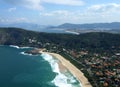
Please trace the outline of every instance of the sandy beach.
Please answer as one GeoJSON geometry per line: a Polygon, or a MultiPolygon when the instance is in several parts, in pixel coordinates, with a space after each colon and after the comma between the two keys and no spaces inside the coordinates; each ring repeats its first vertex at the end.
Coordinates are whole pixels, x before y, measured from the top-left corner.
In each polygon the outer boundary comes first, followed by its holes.
{"type": "MultiPolygon", "coordinates": [[[[80,82],[82,87],[92,87],[92,86],[88,81],[88,80],[80,70],[76,68],[76,67],[63,57],[61,55],[54,53],[44,52],[51,55],[59,60],[63,66],[65,66],[71,73],[71,75],[72,73],[74,77],[80,82]]],[[[41,53],[41,52],[40,51],[40,53],[41,53]]]]}

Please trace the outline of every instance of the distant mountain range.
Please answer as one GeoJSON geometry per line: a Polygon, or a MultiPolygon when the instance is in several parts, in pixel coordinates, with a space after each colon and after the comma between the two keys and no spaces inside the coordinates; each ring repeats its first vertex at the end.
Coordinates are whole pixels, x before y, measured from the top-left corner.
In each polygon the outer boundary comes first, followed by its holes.
{"type": "Polygon", "coordinates": [[[64,30],[51,28],[53,26],[46,25],[42,25],[30,23],[16,23],[6,24],[2,24],[1,22],[0,27],[9,27],[20,28],[24,29],[29,30],[40,32],[54,33],[66,33],[64,30]]]}
{"type": "Polygon", "coordinates": [[[0,24],[0,27],[13,27],[22,28],[28,30],[39,31],[46,28],[47,27],[49,26],[35,24],[31,23],[12,23],[10,24],[0,24]]]}
{"type": "Polygon", "coordinates": [[[120,22],[113,22],[111,23],[99,23],[85,24],[74,24],[66,23],[55,27],[51,27],[51,28],[58,29],[62,29],[67,31],[68,32],[75,32],[80,33],[95,32],[105,32],[116,33],[120,33],[120,22]]]}
{"type": "Polygon", "coordinates": [[[57,33],[70,33],[77,34],[81,33],[96,32],[105,32],[116,33],[120,33],[120,22],[113,22],[111,23],[100,23],[84,24],[75,24],[67,23],[57,26],[49,26],[36,24],[28,23],[22,23],[6,24],[0,24],[0,27],[11,27],[24,28],[22,29],[37,31],[42,32],[57,33]]]}
{"type": "Polygon", "coordinates": [[[116,29],[120,29],[120,22],[113,22],[111,23],[99,23],[85,24],[73,24],[67,23],[57,26],[57,28],[71,29],[100,29],[105,30],[116,29]]]}

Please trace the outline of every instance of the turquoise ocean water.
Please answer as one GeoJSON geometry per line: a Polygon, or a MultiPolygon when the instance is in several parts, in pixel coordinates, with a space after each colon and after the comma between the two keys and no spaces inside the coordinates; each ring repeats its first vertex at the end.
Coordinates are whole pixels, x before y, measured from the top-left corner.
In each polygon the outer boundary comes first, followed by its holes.
{"type": "Polygon", "coordinates": [[[0,87],[80,87],[80,85],[78,81],[68,72],[64,73],[60,73],[59,68],[57,62],[59,60],[56,60],[51,56],[47,54],[37,55],[36,56],[25,54],[24,51],[32,49],[30,48],[20,48],[16,46],[0,46],[0,87]]]}

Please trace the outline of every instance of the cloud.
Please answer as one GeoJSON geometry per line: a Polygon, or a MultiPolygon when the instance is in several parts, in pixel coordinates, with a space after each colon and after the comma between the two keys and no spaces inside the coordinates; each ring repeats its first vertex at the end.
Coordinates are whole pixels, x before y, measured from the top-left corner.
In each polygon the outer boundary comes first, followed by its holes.
{"type": "Polygon", "coordinates": [[[24,4],[25,2],[24,6],[28,8],[38,10],[42,10],[43,8],[41,4],[41,0],[24,0],[24,4]]]}
{"type": "Polygon", "coordinates": [[[30,9],[39,10],[43,9],[43,7],[41,5],[41,0],[2,0],[9,4],[19,6],[25,7],[30,9]]]}
{"type": "Polygon", "coordinates": [[[18,22],[27,22],[29,20],[26,18],[23,17],[19,18],[15,18],[15,20],[13,21],[18,22]]]}
{"type": "Polygon", "coordinates": [[[44,21],[40,22],[42,23],[55,24],[70,23],[93,23],[108,22],[119,21],[120,19],[119,14],[120,16],[119,8],[120,10],[120,5],[118,4],[110,4],[106,5],[98,5],[90,6],[88,10],[88,8],[84,9],[84,11],[80,11],[76,10],[75,11],[63,10],[58,10],[46,12],[42,12],[41,11],[40,16],[39,18],[44,21]]]}
{"type": "Polygon", "coordinates": [[[84,4],[84,2],[80,0],[2,0],[5,1],[5,2],[13,5],[17,5],[31,9],[37,10],[41,10],[45,7],[43,7],[43,3],[47,3],[54,4],[63,5],[76,6],[80,6],[84,4]]]}
{"type": "MultiPolygon", "coordinates": [[[[49,20],[54,22],[52,23],[62,24],[63,23],[68,22],[66,23],[70,22],[69,23],[75,22],[73,23],[77,23],[81,20],[82,16],[81,18],[81,13],[79,12],[75,12],[77,11],[72,12],[67,10],[55,10],[57,11],[45,12],[41,12],[40,14],[40,18],[43,19],[44,17],[44,22],[47,23],[51,23],[53,22],[49,22],[49,20]]],[[[42,20],[42,22],[43,22],[43,21],[42,20]]]]}
{"type": "Polygon", "coordinates": [[[80,0],[42,0],[43,2],[55,4],[67,5],[74,6],[80,6],[84,4],[84,2],[80,0]]]}
{"type": "Polygon", "coordinates": [[[16,7],[12,7],[14,8],[9,8],[8,11],[9,12],[15,11],[16,9],[16,7]]]}
{"type": "Polygon", "coordinates": [[[28,22],[28,19],[23,17],[18,17],[20,18],[0,18],[0,23],[15,23],[24,22],[28,22]]]}
{"type": "Polygon", "coordinates": [[[88,6],[88,11],[95,12],[101,12],[99,13],[104,12],[111,12],[118,11],[120,8],[120,4],[112,3],[108,3],[110,4],[103,4],[97,5],[93,5],[89,7],[88,6]]]}
{"type": "Polygon", "coordinates": [[[40,13],[40,16],[57,16],[55,15],[60,16],[67,16],[71,13],[69,11],[63,10],[55,10],[57,11],[46,12],[40,13]]]}
{"type": "Polygon", "coordinates": [[[119,20],[119,16],[117,15],[120,15],[119,8],[120,10],[120,4],[113,3],[109,3],[107,4],[103,4],[93,5],[89,7],[88,8],[86,11],[87,14],[91,16],[90,17],[94,18],[98,19],[96,18],[100,19],[100,18],[104,20],[106,19],[107,20],[111,20],[109,19],[113,20],[116,19],[117,16],[119,20]]]}

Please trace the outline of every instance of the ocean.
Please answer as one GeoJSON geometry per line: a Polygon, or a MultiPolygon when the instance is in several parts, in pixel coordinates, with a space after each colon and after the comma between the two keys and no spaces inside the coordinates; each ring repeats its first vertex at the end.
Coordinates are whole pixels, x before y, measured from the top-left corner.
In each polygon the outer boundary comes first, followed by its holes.
{"type": "Polygon", "coordinates": [[[80,84],[72,74],[68,71],[67,71],[63,73],[60,72],[58,64],[58,60],[57,60],[50,55],[48,54],[35,55],[25,54],[24,51],[32,49],[32,48],[27,47],[23,47],[21,48],[17,46],[0,46],[0,87],[81,87],[80,84]]]}

